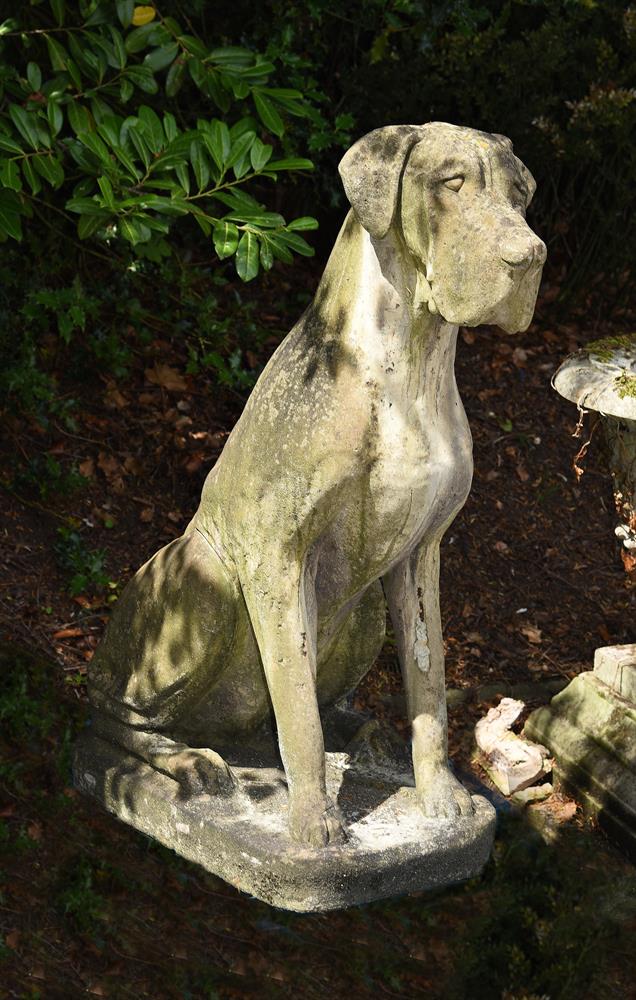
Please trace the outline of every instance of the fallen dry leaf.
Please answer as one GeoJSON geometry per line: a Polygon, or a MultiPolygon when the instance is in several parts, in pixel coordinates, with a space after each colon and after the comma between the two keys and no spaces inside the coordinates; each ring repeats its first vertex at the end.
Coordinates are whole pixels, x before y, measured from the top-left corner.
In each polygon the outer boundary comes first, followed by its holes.
{"type": "Polygon", "coordinates": [[[4,939],[5,945],[12,950],[16,950],[18,948],[20,939],[21,937],[21,933],[19,929],[14,929],[7,933],[4,939]]]}
{"type": "Polygon", "coordinates": [[[494,547],[495,550],[501,553],[506,553],[510,551],[509,546],[505,542],[500,540],[500,541],[495,542],[494,547]]]}
{"type": "Polygon", "coordinates": [[[139,515],[141,522],[148,523],[152,521],[154,517],[154,508],[150,507],[146,507],[141,510],[139,515]]]}
{"type": "Polygon", "coordinates": [[[82,636],[84,635],[83,629],[75,627],[67,628],[61,629],[53,633],[52,637],[53,639],[72,638],[82,636]]]}
{"type": "Polygon", "coordinates": [[[522,462],[519,462],[516,467],[516,472],[518,477],[521,482],[527,482],[529,479],[529,474],[522,462]]]}
{"type": "Polygon", "coordinates": [[[107,407],[113,409],[122,409],[128,406],[129,402],[127,399],[115,385],[110,384],[104,395],[104,402],[107,407]]]}
{"type": "Polygon", "coordinates": [[[518,367],[524,367],[529,355],[527,353],[522,347],[518,347],[513,350],[512,357],[513,363],[518,367]]]}
{"type": "Polygon", "coordinates": [[[530,643],[535,644],[542,644],[542,631],[536,627],[530,626],[523,626],[520,630],[530,643]]]}
{"type": "Polygon", "coordinates": [[[120,465],[118,461],[115,457],[100,450],[98,457],[97,465],[105,475],[107,478],[111,478],[120,472],[120,465]]]}
{"type": "Polygon", "coordinates": [[[91,478],[94,476],[95,468],[95,464],[93,458],[88,458],[79,464],[78,468],[81,475],[85,478],[91,478]]]}
{"type": "Polygon", "coordinates": [[[187,390],[188,386],[183,376],[173,368],[165,364],[157,362],[152,369],[145,369],[145,376],[148,381],[153,384],[158,385],[170,391],[182,392],[187,390]]]}

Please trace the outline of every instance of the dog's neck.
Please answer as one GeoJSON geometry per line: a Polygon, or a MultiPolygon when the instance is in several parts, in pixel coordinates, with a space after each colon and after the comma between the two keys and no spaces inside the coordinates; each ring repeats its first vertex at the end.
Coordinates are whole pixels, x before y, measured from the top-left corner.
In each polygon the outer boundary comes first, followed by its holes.
{"type": "Polygon", "coordinates": [[[370,360],[374,355],[380,365],[386,363],[388,351],[409,357],[413,366],[422,374],[431,367],[440,368],[434,362],[435,356],[444,355],[444,367],[452,369],[458,327],[446,322],[429,303],[431,299],[431,289],[426,279],[425,265],[417,266],[407,250],[399,233],[392,227],[384,238],[378,239],[371,237],[350,212],[335,243],[314,301],[314,309],[318,314],[327,337],[336,336],[356,354],[362,354],[370,360]]]}

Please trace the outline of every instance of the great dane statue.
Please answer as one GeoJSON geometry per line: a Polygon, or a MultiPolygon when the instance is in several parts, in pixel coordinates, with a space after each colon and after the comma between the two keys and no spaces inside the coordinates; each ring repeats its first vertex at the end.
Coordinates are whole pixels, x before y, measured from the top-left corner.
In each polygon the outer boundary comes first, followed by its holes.
{"type": "Polygon", "coordinates": [[[181,783],[183,794],[232,794],[233,772],[215,749],[235,744],[273,716],[288,787],[290,832],[295,841],[317,847],[341,841],[346,835],[340,813],[326,795],[324,742],[320,711],[350,693],[373,664],[383,643],[387,604],[396,636],[412,731],[412,752],[418,802],[427,818],[472,814],[472,798],[448,769],[443,640],[438,595],[440,539],[468,496],[472,475],[471,436],[454,377],[454,359],[458,325],[496,324],[508,333],[524,330],[531,321],[546,250],[524,219],[535,184],[506,137],[437,122],[379,128],[359,140],[343,157],[339,170],[351,206],[311,305],[271,358],[203,488],[200,506],[183,535],[157,552],[130,581],[116,605],[104,639],[91,664],[89,686],[96,732],[181,783]]]}

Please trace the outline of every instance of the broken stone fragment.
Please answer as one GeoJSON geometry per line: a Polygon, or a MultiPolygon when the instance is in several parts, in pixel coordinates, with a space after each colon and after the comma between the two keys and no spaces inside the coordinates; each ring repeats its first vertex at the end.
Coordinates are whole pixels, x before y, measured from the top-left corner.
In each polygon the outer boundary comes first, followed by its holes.
{"type": "Polygon", "coordinates": [[[516,805],[525,806],[534,802],[544,801],[552,795],[554,790],[553,785],[548,782],[520,789],[511,795],[512,800],[516,805]]]}
{"type": "Polygon", "coordinates": [[[521,714],[525,706],[523,702],[508,698],[503,698],[498,706],[491,709],[484,718],[477,723],[475,730],[476,741],[482,756],[481,762],[492,781],[507,797],[535,783],[552,769],[548,750],[544,747],[524,739],[511,731],[511,727],[521,714]]]}
{"type": "Polygon", "coordinates": [[[636,644],[624,644],[626,645],[609,646],[597,648],[594,659],[594,674],[617,694],[636,705],[636,644]]]}

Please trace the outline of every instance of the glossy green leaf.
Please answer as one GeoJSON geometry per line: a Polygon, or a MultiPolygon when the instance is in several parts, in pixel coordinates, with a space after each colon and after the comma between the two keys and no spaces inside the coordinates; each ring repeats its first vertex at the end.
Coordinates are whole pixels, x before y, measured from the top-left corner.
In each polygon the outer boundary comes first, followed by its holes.
{"type": "Polygon", "coordinates": [[[165,88],[167,97],[174,97],[179,91],[183,83],[185,70],[185,61],[179,56],[172,64],[166,77],[165,88]]]}
{"type": "Polygon", "coordinates": [[[11,159],[0,160],[0,186],[19,192],[22,188],[22,180],[17,162],[11,159]]]}
{"type": "Polygon", "coordinates": [[[102,194],[103,200],[107,208],[114,211],[116,207],[112,185],[109,179],[104,176],[98,177],[98,185],[102,194]]]}
{"type": "Polygon", "coordinates": [[[158,92],[159,86],[149,66],[129,66],[126,71],[127,77],[130,80],[140,89],[145,93],[154,94],[158,92]]]}
{"type": "Polygon", "coordinates": [[[136,218],[124,217],[119,220],[118,224],[121,233],[127,241],[131,243],[133,246],[151,239],[151,230],[142,222],[136,218]]]}
{"type": "Polygon", "coordinates": [[[252,166],[255,171],[260,171],[267,163],[270,159],[273,151],[273,147],[262,143],[260,139],[256,138],[253,143],[250,150],[250,158],[252,166]]]}
{"type": "Polygon", "coordinates": [[[278,235],[269,233],[265,234],[268,245],[271,247],[274,257],[288,264],[293,262],[293,256],[288,247],[279,239],[278,235]]]}
{"type": "Polygon", "coordinates": [[[288,158],[275,161],[270,161],[266,167],[265,172],[269,172],[293,170],[314,170],[314,165],[312,161],[304,158],[288,158]]]}
{"type": "Polygon", "coordinates": [[[77,135],[80,142],[99,158],[105,165],[110,166],[112,161],[107,147],[99,136],[93,132],[82,132],[77,135]]]}
{"type": "Polygon", "coordinates": [[[43,156],[34,157],[32,162],[37,172],[55,189],[59,188],[64,181],[64,171],[62,166],[58,159],[54,156],[45,155],[43,156]]]}
{"type": "Polygon", "coordinates": [[[190,160],[194,173],[197,184],[198,191],[204,190],[208,183],[210,174],[209,167],[203,148],[203,143],[197,139],[193,139],[190,145],[190,160]]]}
{"type": "Polygon", "coordinates": [[[229,157],[231,148],[231,140],[229,130],[225,123],[215,119],[211,124],[203,133],[204,142],[213,159],[220,171],[223,171],[229,157]]]}
{"type": "Polygon", "coordinates": [[[19,155],[23,153],[24,151],[17,141],[11,137],[0,132],[0,149],[12,153],[19,155]]]}
{"type": "Polygon", "coordinates": [[[256,235],[250,232],[245,232],[239,241],[236,253],[236,270],[239,276],[243,281],[247,282],[253,279],[258,274],[259,268],[259,244],[256,235]]]}
{"type": "Polygon", "coordinates": [[[219,259],[224,259],[233,255],[236,251],[239,240],[239,231],[235,223],[223,221],[214,227],[213,234],[213,239],[216,253],[219,259]]]}
{"type": "Polygon", "coordinates": [[[62,71],[66,70],[68,54],[62,45],[51,35],[45,35],[52,68],[56,71],[62,71]]]}
{"type": "Polygon", "coordinates": [[[145,139],[152,153],[157,154],[161,152],[165,146],[165,135],[162,123],[156,112],[151,108],[147,106],[141,106],[137,112],[141,128],[145,139]]]}
{"type": "Polygon", "coordinates": [[[128,28],[131,24],[134,11],[134,0],[116,0],[116,4],[117,14],[121,24],[124,28],[128,28]]]}
{"type": "Polygon", "coordinates": [[[233,142],[227,162],[228,166],[233,167],[248,153],[256,137],[254,132],[247,132],[233,142]]]}
{"type": "Polygon", "coordinates": [[[284,132],[284,124],[282,119],[271,100],[263,94],[257,90],[253,90],[253,97],[256,109],[260,119],[268,130],[280,138],[284,132]]]}
{"type": "Polygon", "coordinates": [[[18,212],[11,207],[11,203],[6,201],[2,196],[10,192],[0,191],[0,230],[19,242],[22,238],[22,229],[21,220],[18,212]]]}
{"type": "Polygon", "coordinates": [[[317,230],[319,225],[318,220],[313,217],[299,217],[288,224],[287,229],[292,231],[309,230],[317,230]]]}
{"type": "Polygon", "coordinates": [[[120,97],[123,104],[127,103],[133,95],[134,89],[133,85],[131,81],[126,79],[122,79],[120,83],[120,97]]]}
{"type": "Polygon", "coordinates": [[[135,28],[126,36],[125,43],[126,51],[130,54],[134,54],[141,51],[148,46],[150,37],[155,29],[155,23],[151,23],[135,28]]]}
{"type": "Polygon", "coordinates": [[[62,26],[64,24],[65,14],[65,0],[50,0],[50,5],[54,16],[58,26],[62,26]]]}
{"type": "Polygon", "coordinates": [[[42,83],[42,75],[39,66],[33,62],[29,62],[27,66],[27,79],[32,90],[35,92],[39,91],[42,83]]]}
{"type": "Polygon", "coordinates": [[[179,51],[178,44],[174,42],[155,49],[147,54],[144,59],[144,65],[149,66],[155,72],[163,70],[173,62],[179,51]]]}
{"type": "Polygon", "coordinates": [[[14,124],[18,131],[35,151],[38,147],[38,137],[37,124],[35,116],[27,112],[22,107],[12,103],[9,107],[9,114],[14,124]]]}
{"type": "Polygon", "coordinates": [[[127,54],[123,37],[116,27],[110,24],[110,32],[113,44],[113,49],[116,61],[116,68],[122,69],[126,66],[127,60],[127,54]]]}
{"type": "Polygon", "coordinates": [[[273,252],[270,244],[266,238],[263,238],[260,242],[260,261],[262,266],[265,270],[269,270],[273,267],[274,259],[273,252]]]}
{"type": "Polygon", "coordinates": [[[33,167],[32,161],[29,157],[22,160],[22,172],[33,194],[36,195],[42,190],[42,184],[40,178],[36,173],[33,167]]]}
{"type": "Polygon", "coordinates": [[[187,196],[190,191],[190,177],[187,165],[185,163],[176,166],[175,170],[179,183],[187,196]]]}
{"type": "Polygon", "coordinates": [[[62,128],[64,119],[62,110],[59,104],[53,101],[49,101],[47,107],[47,117],[50,129],[53,136],[57,136],[62,128]]]}
{"type": "Polygon", "coordinates": [[[75,62],[70,57],[67,61],[67,71],[74,85],[78,91],[82,91],[82,80],[80,72],[75,62]]]}
{"type": "Polygon", "coordinates": [[[92,117],[86,108],[75,101],[71,101],[67,106],[67,112],[69,123],[77,136],[81,133],[90,131],[93,126],[92,117]]]}
{"type": "Polygon", "coordinates": [[[163,116],[163,129],[168,143],[170,143],[178,137],[180,133],[174,115],[167,111],[163,116]]]}
{"type": "Polygon", "coordinates": [[[300,255],[309,257],[315,255],[315,250],[302,237],[295,233],[286,232],[282,232],[277,235],[280,240],[292,250],[300,255]]]}
{"type": "Polygon", "coordinates": [[[89,238],[97,233],[105,225],[106,219],[103,215],[88,214],[80,216],[78,222],[77,231],[80,239],[84,239],[89,238]]]}
{"type": "Polygon", "coordinates": [[[180,35],[178,40],[188,53],[200,59],[204,59],[208,57],[208,48],[202,43],[200,39],[190,35],[184,35],[180,35]]]}
{"type": "Polygon", "coordinates": [[[239,47],[225,47],[213,49],[209,53],[209,58],[212,62],[229,69],[238,69],[250,66],[254,61],[254,55],[249,50],[239,47]]]}

